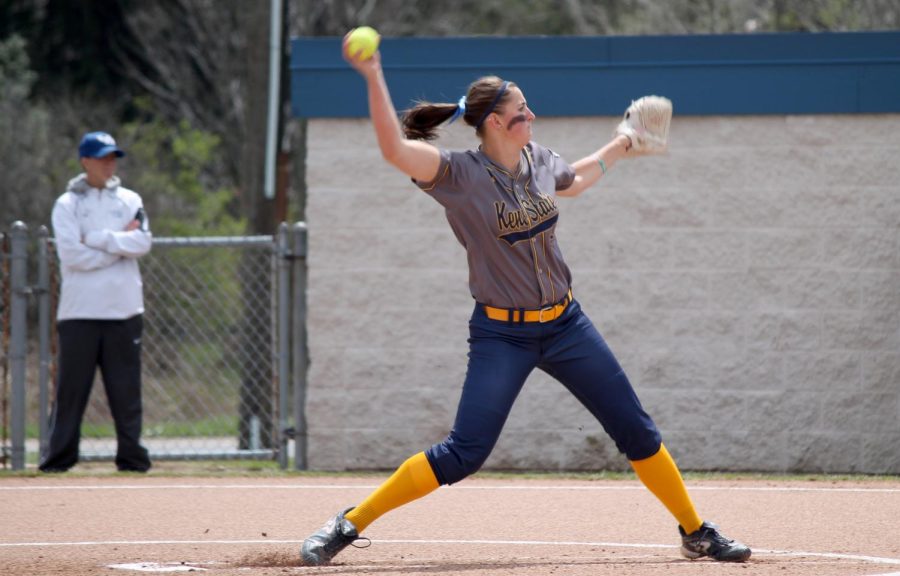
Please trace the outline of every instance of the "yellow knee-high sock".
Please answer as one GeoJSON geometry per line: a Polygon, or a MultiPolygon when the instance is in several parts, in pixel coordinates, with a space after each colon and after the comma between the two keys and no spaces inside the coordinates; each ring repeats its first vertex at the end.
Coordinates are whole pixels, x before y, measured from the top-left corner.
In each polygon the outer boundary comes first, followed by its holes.
{"type": "Polygon", "coordinates": [[[655,455],[645,459],[630,462],[637,475],[642,482],[664,505],[677,520],[686,533],[690,534],[698,529],[702,523],[695,509],[676,464],[664,445],[663,444],[655,455]]]}
{"type": "Polygon", "coordinates": [[[394,472],[392,476],[367,497],[363,502],[344,516],[356,526],[359,533],[381,516],[390,511],[407,503],[424,496],[438,488],[439,484],[425,454],[421,452],[409,458],[394,472]]]}

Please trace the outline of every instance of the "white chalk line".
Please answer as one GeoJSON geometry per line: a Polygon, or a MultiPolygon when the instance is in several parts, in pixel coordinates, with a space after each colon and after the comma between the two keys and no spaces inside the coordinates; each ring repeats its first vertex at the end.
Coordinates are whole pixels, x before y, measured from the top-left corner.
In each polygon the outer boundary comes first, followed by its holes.
{"type": "MultiPolygon", "coordinates": [[[[518,546],[600,547],[644,549],[677,549],[678,545],[664,544],[608,542],[521,540],[440,539],[373,539],[372,544],[479,545],[518,546]]],[[[250,540],[228,539],[230,540],[209,539],[207,540],[115,540],[93,541],[0,543],[0,548],[33,547],[72,547],[105,546],[201,545],[247,545],[272,544],[299,545],[303,540],[256,539],[250,540]]],[[[754,554],[795,557],[806,557],[864,562],[869,563],[900,566],[900,559],[856,554],[765,549],[754,549],[754,554]]]]}
{"type": "MultiPolygon", "coordinates": [[[[373,490],[379,486],[375,484],[321,485],[313,484],[295,484],[287,485],[273,484],[148,484],[144,485],[68,485],[0,486],[0,491],[59,491],[72,490],[93,491],[116,490],[314,490],[373,490]]],[[[862,487],[846,488],[775,486],[689,486],[689,491],[758,492],[799,492],[822,493],[877,493],[900,494],[900,488],[866,488],[862,487]]],[[[645,486],[638,484],[615,486],[591,486],[587,485],[571,486],[538,485],[534,486],[507,485],[485,486],[474,486],[456,485],[447,489],[453,490],[510,491],[646,491],[645,486]]]]}
{"type": "Polygon", "coordinates": [[[136,563],[124,563],[107,565],[108,568],[120,570],[143,572],[151,572],[155,573],[162,572],[185,572],[206,571],[209,569],[201,567],[201,563],[173,562],[138,562],[136,563]]]}
{"type": "MultiPolygon", "coordinates": [[[[307,484],[274,485],[244,484],[163,484],[149,485],[104,485],[0,486],[0,491],[59,491],[74,490],[93,491],[116,490],[227,490],[265,489],[278,490],[374,490],[378,485],[361,484],[329,485],[307,484]]],[[[300,544],[300,540],[267,540],[263,540],[107,541],[11,543],[0,543],[0,547],[29,547],[131,545],[264,544],[300,544]]],[[[498,545],[593,546],[629,548],[678,548],[672,545],[599,542],[507,541],[477,540],[376,540],[372,542],[407,544],[475,544],[498,545]]],[[[857,493],[900,493],[900,489],[855,487],[851,488],[834,487],[722,486],[690,486],[691,491],[760,492],[857,493]]],[[[454,486],[452,490],[545,491],[643,491],[647,489],[640,484],[611,486],[565,486],[543,485],[531,486],[509,485],[481,486],[454,486]]],[[[900,559],[850,554],[754,549],[755,554],[795,557],[808,557],[858,561],[877,564],[900,565],[900,559]]],[[[900,576],[900,572],[892,572],[870,576],[900,576]]]]}

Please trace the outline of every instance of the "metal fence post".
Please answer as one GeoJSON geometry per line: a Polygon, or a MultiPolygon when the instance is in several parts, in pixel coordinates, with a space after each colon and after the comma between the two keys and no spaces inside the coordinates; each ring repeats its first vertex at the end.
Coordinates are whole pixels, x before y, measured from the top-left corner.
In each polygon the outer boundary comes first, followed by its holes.
{"type": "Polygon", "coordinates": [[[307,252],[308,248],[306,223],[298,222],[293,225],[293,303],[291,327],[292,327],[294,404],[295,444],[294,469],[299,470],[307,470],[307,425],[305,412],[307,381],[307,336],[306,327],[307,305],[306,299],[307,283],[307,252]]]}
{"type": "Polygon", "coordinates": [[[22,221],[17,221],[12,224],[11,233],[11,276],[10,280],[11,290],[10,321],[10,359],[12,384],[11,393],[11,462],[13,470],[22,470],[25,466],[25,437],[27,334],[27,326],[26,315],[29,290],[27,283],[27,254],[28,232],[27,226],[22,221]]]}
{"type": "Polygon", "coordinates": [[[288,468],[288,445],[290,433],[289,427],[288,402],[290,371],[290,334],[289,330],[290,310],[290,275],[291,257],[288,234],[288,225],[283,222],[278,227],[276,252],[278,257],[277,278],[277,316],[276,321],[278,333],[277,345],[278,413],[278,460],[280,468],[284,469],[288,468]]]}
{"type": "Polygon", "coordinates": [[[50,314],[50,295],[49,263],[50,253],[48,246],[50,233],[47,227],[42,225],[38,231],[38,248],[37,252],[38,266],[38,280],[35,291],[37,297],[38,311],[39,369],[39,456],[42,460],[49,447],[49,382],[50,368],[52,360],[50,350],[51,329],[50,314]]]}

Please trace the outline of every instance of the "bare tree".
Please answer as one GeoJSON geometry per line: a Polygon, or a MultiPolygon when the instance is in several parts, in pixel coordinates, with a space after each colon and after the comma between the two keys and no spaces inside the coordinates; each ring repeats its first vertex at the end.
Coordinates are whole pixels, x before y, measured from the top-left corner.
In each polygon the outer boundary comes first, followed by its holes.
{"type": "MultiPolygon", "coordinates": [[[[174,122],[186,122],[195,127],[218,134],[223,142],[232,180],[239,190],[241,215],[247,219],[250,234],[273,234],[276,228],[275,201],[263,195],[268,101],[270,3],[235,0],[162,0],[142,4],[127,16],[128,27],[141,44],[136,51],[142,56],[130,58],[124,51],[118,55],[123,63],[124,73],[154,98],[156,111],[174,122]]],[[[260,377],[258,365],[269,366],[271,348],[268,326],[270,293],[259,293],[259,282],[252,282],[252,255],[242,265],[243,320],[247,337],[240,347],[242,372],[239,412],[239,437],[243,448],[247,448],[254,422],[258,422],[261,447],[273,447],[277,439],[274,433],[274,402],[271,369],[260,377]]]]}
{"type": "MultiPolygon", "coordinates": [[[[9,0],[0,4],[0,42],[13,33],[22,34],[37,77],[30,95],[21,96],[4,116],[8,143],[20,143],[0,160],[6,173],[18,175],[4,189],[2,203],[27,217],[43,214],[73,168],[70,152],[85,126],[106,124],[109,130],[138,112],[133,104],[138,97],[150,102],[147,114],[175,125],[182,123],[220,136],[221,156],[217,163],[214,186],[240,189],[242,204],[233,203],[232,214],[249,217],[253,231],[271,231],[271,222],[287,212],[255,205],[261,173],[247,177],[245,172],[260,168],[247,160],[249,113],[265,107],[267,55],[252,51],[269,43],[265,32],[250,41],[251,12],[268,9],[268,2],[239,0],[9,0]]],[[[372,24],[386,36],[667,34],[900,29],[900,4],[895,0],[513,0],[458,0],[451,4],[429,0],[284,0],[290,35],[339,36],[355,25],[372,24]]],[[[290,186],[294,217],[303,217],[305,121],[297,119],[281,122],[279,190],[290,186]],[[288,165],[292,166],[293,182],[287,182],[288,165]]],[[[282,100],[286,103],[289,83],[284,75],[282,100]]]]}
{"type": "Polygon", "coordinates": [[[894,29],[900,27],[900,5],[894,0],[809,0],[802,2],[786,0],[773,0],[766,19],[766,27],[778,31],[840,31],[894,29]]]}
{"type": "Polygon", "coordinates": [[[160,0],[155,2],[142,2],[126,15],[126,23],[139,46],[132,47],[114,46],[115,53],[122,66],[122,73],[151,95],[158,113],[174,122],[186,121],[193,126],[219,135],[224,146],[227,164],[233,183],[241,182],[245,128],[245,106],[248,96],[261,88],[244,81],[250,64],[244,56],[247,46],[246,14],[249,7],[264,3],[248,3],[237,0],[160,0]]]}
{"type": "Polygon", "coordinates": [[[5,159],[4,180],[0,194],[0,231],[6,230],[13,220],[21,220],[30,225],[39,224],[49,204],[39,197],[40,191],[46,188],[46,175],[34,168],[34,160],[47,155],[46,129],[49,119],[44,109],[27,107],[28,95],[37,76],[30,70],[24,39],[16,35],[0,42],[0,159],[5,159]]]}
{"type": "Polygon", "coordinates": [[[423,0],[294,0],[292,33],[305,36],[341,35],[353,26],[369,23],[388,36],[515,35],[711,34],[793,30],[857,30],[894,29],[900,27],[900,7],[895,0],[638,0],[459,0],[451,4],[423,0]]]}

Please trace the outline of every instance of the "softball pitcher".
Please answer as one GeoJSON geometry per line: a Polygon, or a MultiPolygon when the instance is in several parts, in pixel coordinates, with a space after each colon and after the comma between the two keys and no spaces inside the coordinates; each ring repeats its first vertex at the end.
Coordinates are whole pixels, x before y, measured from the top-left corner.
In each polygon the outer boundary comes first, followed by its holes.
{"type": "Polygon", "coordinates": [[[597,182],[618,160],[644,154],[636,139],[621,133],[600,149],[570,165],[551,150],[532,141],[533,115],[521,90],[514,83],[488,76],[475,81],[457,104],[418,103],[398,121],[382,71],[378,52],[366,60],[350,50],[345,36],[343,56],[366,80],[371,118],[383,157],[443,206],[451,228],[467,252],[471,293],[476,302],[469,324],[470,344],[468,368],[453,428],[445,440],[409,458],[384,483],[360,503],[337,514],[302,544],[301,557],[309,565],[325,564],[351,543],[375,520],[391,510],[477,472],[491,453],[517,396],[531,371],[537,367],[556,378],[594,415],[631,464],[639,478],[677,520],[684,555],[690,559],[706,556],[722,561],[746,561],[752,553],[747,546],[723,536],[716,526],[698,516],[678,470],[650,416],[645,412],[620,365],[573,295],[570,272],[557,245],[558,198],[577,196],[597,182]],[[460,118],[473,127],[481,143],[476,149],[460,152],[444,150],[429,143],[440,124],[460,118]]]}

